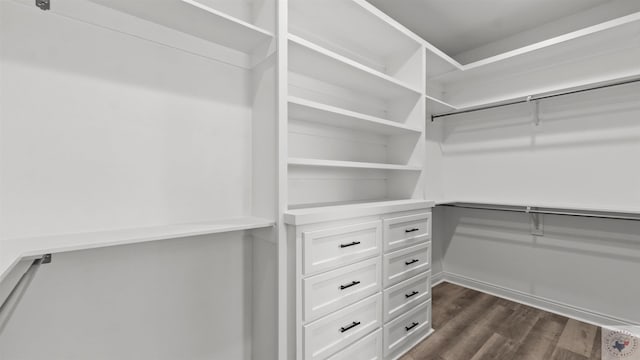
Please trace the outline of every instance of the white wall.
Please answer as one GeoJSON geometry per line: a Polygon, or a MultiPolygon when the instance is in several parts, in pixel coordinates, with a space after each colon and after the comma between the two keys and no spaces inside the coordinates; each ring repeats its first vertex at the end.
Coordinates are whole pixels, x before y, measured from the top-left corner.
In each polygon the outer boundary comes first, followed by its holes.
{"type": "Polygon", "coordinates": [[[637,164],[640,149],[640,83],[541,101],[540,107],[540,126],[533,125],[533,104],[526,104],[466,114],[438,120],[445,122],[441,149],[443,176],[443,198],[447,200],[489,202],[507,202],[528,205],[570,206],[602,209],[627,210],[640,208],[640,168],[637,164]]]}
{"type": "Polygon", "coordinates": [[[42,265],[5,328],[0,334],[0,360],[34,360],[44,357],[55,360],[148,360],[246,360],[251,359],[252,309],[252,280],[253,240],[243,238],[242,233],[235,233],[172,240],[150,243],[58,254],[54,255],[52,264],[42,265]]]}
{"type": "MultiPolygon", "coordinates": [[[[640,168],[637,164],[640,149],[640,83],[542,101],[539,127],[533,124],[533,105],[527,104],[467,114],[438,120],[444,126],[440,147],[432,146],[430,155],[443,170],[442,200],[556,206],[619,210],[640,209],[640,168]]],[[[531,236],[528,214],[447,208],[434,211],[442,216],[440,221],[434,220],[434,273],[440,259],[444,271],[469,285],[510,295],[519,300],[548,305],[594,321],[618,321],[640,323],[638,304],[640,289],[633,277],[640,272],[640,222],[557,216],[544,216],[544,237],[531,236]]]]}
{"type": "Polygon", "coordinates": [[[586,310],[585,318],[592,318],[589,313],[612,318],[610,325],[618,319],[633,323],[640,323],[640,311],[638,307],[640,288],[637,284],[637,276],[640,272],[640,222],[583,218],[562,216],[544,216],[544,236],[537,237],[530,234],[529,215],[518,213],[447,208],[440,239],[443,252],[443,264],[445,272],[502,289],[544,299],[573,308],[586,310]]]}

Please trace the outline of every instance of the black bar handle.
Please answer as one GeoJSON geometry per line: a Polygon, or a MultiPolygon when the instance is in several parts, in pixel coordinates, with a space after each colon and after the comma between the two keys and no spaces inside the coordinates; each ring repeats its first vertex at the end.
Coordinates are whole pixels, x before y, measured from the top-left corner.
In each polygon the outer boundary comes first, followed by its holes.
{"type": "Polygon", "coordinates": [[[353,323],[347,326],[343,327],[340,328],[340,332],[343,333],[354,328],[355,327],[361,324],[361,322],[354,321],[353,323]]]}
{"type": "Polygon", "coordinates": [[[352,281],[351,283],[346,285],[342,285],[339,287],[341,291],[342,290],[343,290],[359,284],[362,283],[359,281],[352,281]]]}
{"type": "Polygon", "coordinates": [[[409,233],[421,230],[418,228],[413,228],[411,229],[407,229],[406,228],[405,233],[409,233]]]}
{"type": "Polygon", "coordinates": [[[406,299],[407,298],[410,298],[420,293],[417,291],[413,291],[413,292],[409,294],[405,294],[406,299]]]}
{"type": "Polygon", "coordinates": [[[406,260],[405,265],[410,265],[414,263],[419,262],[419,259],[412,259],[411,261],[407,261],[406,260]]]}
{"type": "Polygon", "coordinates": [[[405,327],[406,331],[409,331],[419,325],[419,323],[417,322],[413,322],[411,326],[409,326],[405,327]]]}
{"type": "Polygon", "coordinates": [[[360,241],[354,241],[354,242],[347,244],[342,244],[338,247],[343,248],[344,248],[357,245],[361,243],[360,241]]]}

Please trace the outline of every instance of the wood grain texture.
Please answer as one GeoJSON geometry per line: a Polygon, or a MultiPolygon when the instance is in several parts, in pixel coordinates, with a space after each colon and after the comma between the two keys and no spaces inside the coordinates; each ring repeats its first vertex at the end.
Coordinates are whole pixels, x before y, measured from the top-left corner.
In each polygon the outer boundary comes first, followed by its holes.
{"type": "Polygon", "coordinates": [[[430,337],[416,346],[400,360],[601,360],[600,328],[558,315],[445,282],[433,288],[433,298],[432,319],[435,333],[430,337]]]}

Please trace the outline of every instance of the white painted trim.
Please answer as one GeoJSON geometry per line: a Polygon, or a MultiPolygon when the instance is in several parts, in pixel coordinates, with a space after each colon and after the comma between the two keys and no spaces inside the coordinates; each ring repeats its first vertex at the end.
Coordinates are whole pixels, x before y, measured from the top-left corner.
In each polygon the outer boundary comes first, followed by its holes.
{"type": "Polygon", "coordinates": [[[601,327],[632,325],[638,325],[631,321],[618,318],[586,309],[559,302],[496,285],[491,284],[448,272],[445,271],[433,276],[433,286],[443,282],[447,282],[478,291],[549,312],[601,327]],[[441,277],[440,281],[436,282],[436,277],[441,277]]]}
{"type": "Polygon", "coordinates": [[[440,272],[431,276],[432,288],[444,282],[445,282],[445,272],[443,271],[440,272]]]}

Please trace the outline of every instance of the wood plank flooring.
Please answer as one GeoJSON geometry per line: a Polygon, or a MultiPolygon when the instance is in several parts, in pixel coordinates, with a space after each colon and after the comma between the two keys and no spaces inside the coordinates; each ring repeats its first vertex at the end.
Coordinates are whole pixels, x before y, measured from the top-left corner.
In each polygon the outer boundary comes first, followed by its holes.
{"type": "Polygon", "coordinates": [[[601,328],[581,322],[448,283],[443,283],[433,288],[433,305],[432,314],[435,333],[430,337],[416,346],[400,360],[601,360],[601,328]]]}

